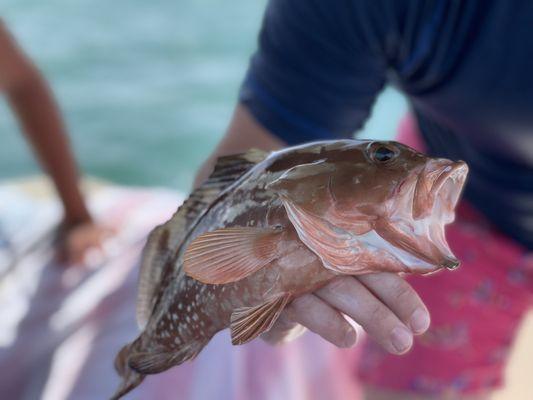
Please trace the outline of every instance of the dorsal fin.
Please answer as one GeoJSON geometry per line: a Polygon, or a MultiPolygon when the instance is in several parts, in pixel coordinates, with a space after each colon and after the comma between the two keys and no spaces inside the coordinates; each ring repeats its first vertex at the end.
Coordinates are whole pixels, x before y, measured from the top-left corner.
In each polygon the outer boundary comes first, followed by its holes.
{"type": "Polygon", "coordinates": [[[142,330],[149,318],[156,300],[158,286],[166,268],[171,268],[173,259],[184,239],[203,213],[218,197],[221,192],[235,182],[258,163],[262,161],[269,155],[265,152],[257,149],[251,149],[244,153],[220,157],[217,162],[211,175],[202,185],[191,193],[189,197],[178,209],[169,221],[155,228],[149,236],[143,252],[139,282],[139,287],[137,301],[137,322],[142,330]]]}

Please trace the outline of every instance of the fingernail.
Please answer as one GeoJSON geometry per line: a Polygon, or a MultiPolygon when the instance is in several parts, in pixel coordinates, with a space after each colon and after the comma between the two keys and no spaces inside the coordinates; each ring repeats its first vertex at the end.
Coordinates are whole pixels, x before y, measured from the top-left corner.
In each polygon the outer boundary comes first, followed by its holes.
{"type": "Polygon", "coordinates": [[[351,328],[346,331],[344,339],[344,346],[347,347],[352,347],[356,342],[357,336],[355,330],[354,330],[351,328]]]}
{"type": "Polygon", "coordinates": [[[410,326],[414,334],[420,334],[426,331],[430,324],[430,317],[427,311],[423,310],[425,309],[417,308],[413,313],[410,320],[410,326]]]}
{"type": "Polygon", "coordinates": [[[397,327],[392,330],[391,334],[391,338],[393,346],[397,353],[402,354],[411,347],[412,343],[412,336],[410,332],[406,328],[402,327],[397,327]]]}

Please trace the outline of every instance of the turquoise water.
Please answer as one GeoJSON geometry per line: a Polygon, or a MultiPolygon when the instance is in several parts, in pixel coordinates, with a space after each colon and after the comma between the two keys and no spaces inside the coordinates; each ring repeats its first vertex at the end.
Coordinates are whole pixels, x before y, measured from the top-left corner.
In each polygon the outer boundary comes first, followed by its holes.
{"type": "MultiPolygon", "coordinates": [[[[189,187],[195,170],[211,151],[225,130],[235,103],[237,92],[249,58],[254,49],[265,0],[155,0],[150,2],[138,0],[24,0],[2,0],[0,13],[9,27],[48,78],[61,104],[78,158],[84,172],[120,183],[143,185],[163,185],[185,190],[189,187]]],[[[35,173],[37,168],[12,116],[4,103],[0,108],[0,179],[35,173]]],[[[388,90],[380,97],[372,118],[361,135],[367,137],[390,137],[395,129],[398,119],[405,112],[405,101],[395,92],[388,90]]]]}

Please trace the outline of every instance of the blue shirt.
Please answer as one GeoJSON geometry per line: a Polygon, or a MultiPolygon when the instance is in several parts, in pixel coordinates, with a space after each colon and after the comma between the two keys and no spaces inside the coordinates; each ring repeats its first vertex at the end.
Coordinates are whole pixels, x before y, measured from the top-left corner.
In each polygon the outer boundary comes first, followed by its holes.
{"type": "Polygon", "coordinates": [[[262,125],[289,144],[320,139],[352,136],[364,123],[376,97],[386,83],[393,84],[406,95],[415,114],[430,154],[467,161],[471,171],[465,194],[471,202],[503,231],[528,248],[533,250],[533,2],[529,0],[293,0],[271,0],[265,13],[257,50],[253,57],[239,99],[262,125]]]}

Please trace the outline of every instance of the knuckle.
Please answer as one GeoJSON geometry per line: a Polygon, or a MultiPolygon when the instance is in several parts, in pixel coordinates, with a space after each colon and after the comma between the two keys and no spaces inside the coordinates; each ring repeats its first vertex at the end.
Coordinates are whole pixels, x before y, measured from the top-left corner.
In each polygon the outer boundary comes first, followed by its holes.
{"type": "Polygon", "coordinates": [[[313,299],[312,295],[304,295],[295,299],[291,304],[289,308],[292,315],[299,312],[304,310],[306,311],[313,307],[315,303],[314,299],[313,299]]]}
{"type": "Polygon", "coordinates": [[[345,292],[350,289],[349,288],[349,279],[351,278],[343,277],[337,277],[330,282],[325,287],[328,291],[332,293],[341,292],[345,292]]]}
{"type": "Polygon", "coordinates": [[[403,280],[395,283],[392,289],[394,300],[396,302],[399,304],[402,304],[402,302],[412,302],[413,298],[413,291],[409,285],[403,280]]]}
{"type": "Polygon", "coordinates": [[[295,308],[294,301],[289,305],[288,305],[282,313],[281,316],[283,316],[286,320],[294,323],[296,320],[297,312],[295,308]]]}
{"type": "Polygon", "coordinates": [[[337,346],[341,346],[344,344],[345,340],[346,333],[346,329],[344,325],[341,320],[335,319],[326,324],[323,324],[321,333],[326,339],[332,343],[337,346]]]}
{"type": "Polygon", "coordinates": [[[388,310],[380,303],[376,301],[368,305],[368,312],[369,320],[373,322],[376,321],[380,321],[384,319],[384,318],[388,316],[388,310]]]}

